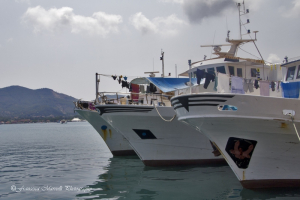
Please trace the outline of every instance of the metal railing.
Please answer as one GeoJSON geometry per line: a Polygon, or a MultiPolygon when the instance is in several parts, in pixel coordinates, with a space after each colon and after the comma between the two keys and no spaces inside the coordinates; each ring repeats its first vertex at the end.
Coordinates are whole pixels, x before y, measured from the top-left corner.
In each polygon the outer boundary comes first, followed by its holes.
{"type": "Polygon", "coordinates": [[[99,97],[96,101],[100,104],[117,104],[138,105],[152,105],[155,100],[157,102],[158,106],[164,106],[166,101],[170,101],[171,97],[175,96],[162,93],[136,93],[132,92],[128,93],[112,92],[100,92],[98,93],[99,97]]]}

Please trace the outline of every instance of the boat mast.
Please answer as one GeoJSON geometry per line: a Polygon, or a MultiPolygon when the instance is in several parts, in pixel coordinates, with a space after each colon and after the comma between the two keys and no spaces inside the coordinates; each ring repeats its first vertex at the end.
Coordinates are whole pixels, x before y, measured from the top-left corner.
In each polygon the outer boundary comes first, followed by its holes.
{"type": "Polygon", "coordinates": [[[161,55],[160,60],[162,60],[162,72],[161,76],[164,77],[164,53],[162,49],[161,50],[161,55]]]}
{"type": "Polygon", "coordinates": [[[239,23],[240,37],[241,41],[242,39],[241,26],[242,26],[241,19],[241,14],[240,7],[241,7],[240,3],[237,3],[238,9],[239,19],[239,23]]]}
{"type": "Polygon", "coordinates": [[[97,72],[96,74],[96,97],[95,102],[98,103],[99,103],[98,97],[99,85],[100,80],[100,76],[97,72]],[[98,78],[99,75],[99,80],[98,78]]]}
{"type": "MultiPolygon", "coordinates": [[[[192,93],[192,89],[191,88],[192,84],[191,80],[192,76],[192,72],[189,73],[189,77],[190,91],[190,95],[192,93]]],[[[191,60],[188,60],[189,68],[190,71],[192,67],[191,68],[192,65],[191,60]]]]}

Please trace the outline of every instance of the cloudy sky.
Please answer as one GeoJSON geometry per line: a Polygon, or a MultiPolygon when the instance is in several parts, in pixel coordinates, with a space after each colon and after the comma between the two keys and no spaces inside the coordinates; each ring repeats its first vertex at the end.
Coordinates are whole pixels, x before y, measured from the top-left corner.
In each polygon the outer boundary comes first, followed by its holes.
{"type": "MultiPolygon", "coordinates": [[[[0,88],[14,85],[18,85],[32,89],[47,88],[79,98],[90,100],[95,97],[95,73],[114,75],[121,75],[130,77],[143,76],[145,71],[161,71],[161,63],[160,59],[161,48],[165,53],[165,72],[175,76],[175,64],[179,73],[188,69],[188,59],[192,59],[192,62],[202,60],[204,56],[211,57],[211,48],[201,48],[200,45],[211,44],[224,44],[228,29],[230,32],[230,38],[239,38],[238,14],[236,3],[243,0],[103,0],[0,0],[0,23],[1,27],[0,36],[0,88]]],[[[249,18],[251,23],[245,26],[252,31],[260,31],[257,35],[257,45],[264,59],[271,62],[281,62],[285,56],[292,57],[300,56],[298,51],[300,26],[300,0],[245,0],[246,7],[250,9],[250,13],[242,18],[244,22],[249,18]]],[[[100,91],[121,91],[121,86],[110,77],[101,77],[100,91]]],[[[258,56],[252,44],[246,44],[241,48],[258,56]]],[[[238,56],[253,57],[245,52],[239,52],[238,56]]]]}

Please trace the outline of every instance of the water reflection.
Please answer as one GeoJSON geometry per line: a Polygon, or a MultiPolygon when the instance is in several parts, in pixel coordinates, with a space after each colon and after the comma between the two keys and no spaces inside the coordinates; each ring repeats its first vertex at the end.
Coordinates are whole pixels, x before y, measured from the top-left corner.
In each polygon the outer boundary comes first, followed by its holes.
{"type": "Polygon", "coordinates": [[[158,168],[152,167],[145,167],[141,161],[135,156],[129,157],[115,157],[109,159],[110,163],[103,169],[107,171],[99,175],[97,181],[92,184],[87,186],[93,190],[87,193],[78,194],[76,198],[83,199],[136,199],[140,200],[181,199],[213,199],[252,200],[261,199],[265,200],[270,199],[291,199],[300,198],[300,190],[291,188],[269,189],[252,190],[244,189],[242,187],[231,170],[228,166],[205,166],[201,167],[197,166],[183,167],[162,167],[158,168]]]}
{"type": "Polygon", "coordinates": [[[273,188],[271,189],[257,189],[253,190],[245,189],[242,190],[240,195],[242,200],[247,200],[262,199],[266,200],[267,199],[274,199],[279,200],[277,199],[282,199],[286,200],[291,199],[291,200],[300,199],[300,192],[299,188],[273,188]]]}
{"type": "Polygon", "coordinates": [[[141,200],[164,199],[228,199],[240,199],[240,194],[242,187],[228,166],[221,166],[217,167],[211,166],[197,167],[193,166],[189,167],[162,167],[158,168],[154,167],[145,167],[141,161],[136,156],[124,158],[120,157],[111,158],[109,165],[105,167],[106,172],[99,175],[98,180],[93,184],[87,186],[93,190],[88,193],[78,194],[76,197],[86,199],[137,199],[141,200]]]}

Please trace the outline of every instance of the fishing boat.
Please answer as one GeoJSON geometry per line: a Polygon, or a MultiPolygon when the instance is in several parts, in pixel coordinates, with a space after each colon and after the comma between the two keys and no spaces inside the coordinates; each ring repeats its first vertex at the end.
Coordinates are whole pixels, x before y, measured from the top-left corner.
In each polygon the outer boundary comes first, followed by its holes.
{"type": "Polygon", "coordinates": [[[76,112],[89,122],[102,138],[111,152],[114,156],[121,156],[136,155],[135,151],[133,150],[125,137],[118,132],[103,119],[95,109],[94,104],[92,101],[85,101],[77,100],[79,101],[75,102],[75,107],[74,111],[76,112]]]}
{"type": "MultiPolygon", "coordinates": [[[[203,92],[203,86],[201,92],[187,94],[174,96],[171,100],[179,121],[185,122],[207,136],[213,143],[224,157],[242,185],[246,188],[295,187],[300,187],[300,176],[297,165],[300,161],[299,153],[300,149],[300,138],[297,130],[300,126],[300,109],[299,92],[300,70],[300,60],[290,61],[285,57],[285,64],[277,65],[266,65],[263,59],[257,60],[237,57],[236,50],[243,44],[251,42],[255,44],[256,39],[243,40],[241,34],[241,39],[236,40],[226,39],[230,48],[228,52],[221,52],[219,45],[212,45],[215,51],[216,59],[224,59],[223,65],[208,64],[205,60],[189,64],[191,69],[185,72],[191,76],[194,72],[199,75],[199,70],[204,70],[204,74],[215,72],[214,77],[217,82],[217,91],[203,92]],[[218,66],[223,66],[224,71],[218,71],[218,66]],[[228,64],[228,60],[235,61],[228,64]]],[[[240,15],[245,14],[240,11],[240,4],[238,4],[240,15]]]]}
{"type": "MultiPolygon", "coordinates": [[[[220,164],[222,165],[226,163],[224,159],[208,138],[187,125],[175,119],[175,113],[173,108],[170,103],[170,98],[174,95],[174,91],[180,89],[182,91],[189,88],[186,83],[189,82],[189,78],[175,78],[153,77],[136,78],[130,82],[133,89],[128,95],[128,97],[117,98],[112,103],[105,100],[106,93],[96,92],[100,97],[101,101],[94,106],[104,120],[127,139],[134,150],[146,166],[169,166],[202,164],[220,164]]],[[[97,76],[96,80],[101,80],[97,76]]],[[[95,75],[100,77],[100,74],[95,75]]],[[[196,79],[193,80],[195,84],[196,79]]]]}

